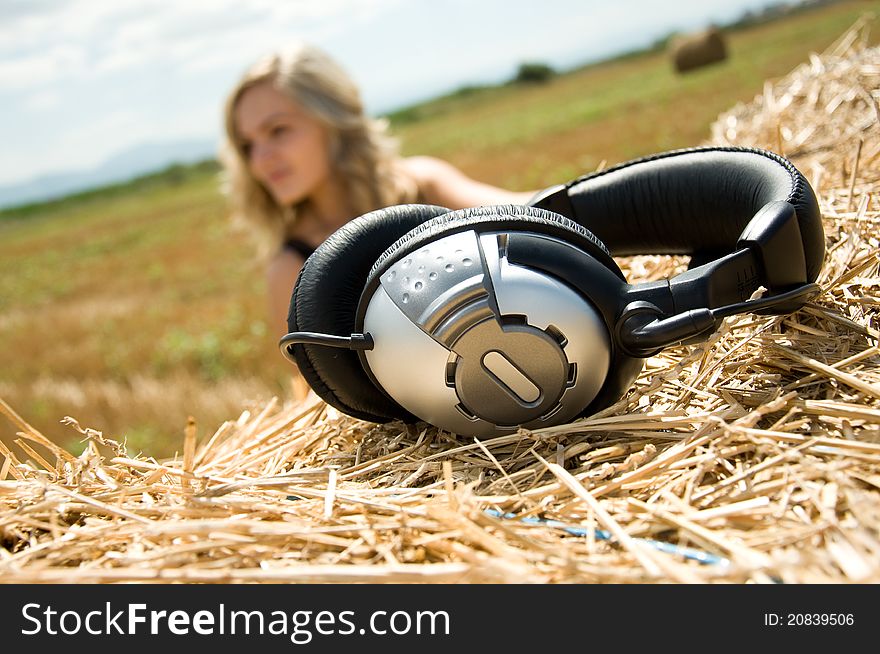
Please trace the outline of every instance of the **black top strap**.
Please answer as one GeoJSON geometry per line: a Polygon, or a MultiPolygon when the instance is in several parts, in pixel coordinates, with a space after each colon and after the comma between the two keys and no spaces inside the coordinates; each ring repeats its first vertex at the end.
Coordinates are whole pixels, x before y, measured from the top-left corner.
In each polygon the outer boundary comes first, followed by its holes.
{"type": "Polygon", "coordinates": [[[294,252],[300,255],[304,260],[309,258],[314,252],[316,248],[313,247],[304,241],[294,238],[290,238],[284,242],[283,248],[294,252]]]}

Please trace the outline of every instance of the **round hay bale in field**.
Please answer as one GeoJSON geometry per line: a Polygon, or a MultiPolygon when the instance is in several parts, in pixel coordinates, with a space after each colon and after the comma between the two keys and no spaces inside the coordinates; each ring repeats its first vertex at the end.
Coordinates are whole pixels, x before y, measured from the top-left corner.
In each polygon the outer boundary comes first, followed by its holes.
{"type": "Polygon", "coordinates": [[[682,73],[702,67],[709,64],[725,60],[727,56],[727,50],[724,38],[720,30],[713,27],[704,30],[675,38],[670,45],[670,52],[676,72],[682,73]]]}

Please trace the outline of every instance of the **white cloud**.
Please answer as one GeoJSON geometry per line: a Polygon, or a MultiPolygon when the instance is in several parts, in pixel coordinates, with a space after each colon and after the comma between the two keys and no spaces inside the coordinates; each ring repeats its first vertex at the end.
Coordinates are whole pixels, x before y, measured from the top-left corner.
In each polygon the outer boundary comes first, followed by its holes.
{"type": "MultiPolygon", "coordinates": [[[[11,53],[38,50],[51,44],[64,43],[73,43],[86,44],[89,40],[107,32],[111,22],[129,19],[135,17],[125,3],[99,2],[91,2],[87,0],[72,0],[68,2],[36,2],[28,5],[29,11],[6,17],[0,28],[0,52],[5,56],[11,53]]],[[[141,3],[137,1],[132,8],[138,11],[141,3]]]]}
{"type": "Polygon", "coordinates": [[[61,44],[53,45],[47,44],[46,48],[41,51],[6,60],[0,62],[0,87],[7,91],[14,90],[31,89],[53,83],[62,76],[68,76],[83,68],[86,61],[86,55],[82,48],[74,44],[61,44]]]}
{"type": "Polygon", "coordinates": [[[61,99],[59,93],[53,89],[43,89],[27,97],[24,102],[23,105],[26,110],[34,112],[46,112],[54,109],[61,105],[61,99]]]}
{"type": "Polygon", "coordinates": [[[54,82],[63,74],[67,77],[98,77],[146,67],[168,65],[186,73],[227,66],[269,44],[279,43],[306,27],[311,38],[324,36],[340,28],[336,26],[369,16],[401,1],[397,0],[338,0],[278,2],[274,0],[191,0],[172,2],[157,0],[129,0],[122,2],[74,0],[70,2],[35,3],[29,12],[26,5],[0,23],[0,84],[7,89],[32,88],[54,82]]]}

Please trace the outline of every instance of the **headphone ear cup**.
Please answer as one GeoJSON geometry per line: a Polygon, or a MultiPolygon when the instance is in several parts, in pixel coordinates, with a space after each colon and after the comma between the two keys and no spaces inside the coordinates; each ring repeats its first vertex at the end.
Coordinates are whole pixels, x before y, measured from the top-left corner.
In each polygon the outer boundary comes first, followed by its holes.
{"type": "Polygon", "coordinates": [[[374,336],[376,348],[362,354],[369,376],[402,406],[429,423],[455,433],[486,436],[512,431],[514,424],[536,428],[579,416],[601,392],[611,372],[610,316],[564,280],[515,264],[496,277],[492,272],[500,263],[494,250],[483,250],[472,234],[505,233],[504,243],[525,240],[541,251],[548,242],[591,261],[613,287],[625,285],[625,279],[604,245],[583,227],[555,213],[533,207],[504,205],[466,209],[445,214],[420,225],[387,248],[369,274],[356,321],[374,336]],[[493,352],[518,374],[499,384],[495,370],[488,372],[486,360],[493,352]],[[439,299],[448,298],[452,289],[471,289],[472,295],[462,290],[456,301],[469,297],[456,313],[439,299]],[[498,320],[484,320],[481,307],[493,307],[498,320]],[[473,319],[464,332],[457,331],[473,319]]]}
{"type": "MultiPolygon", "coordinates": [[[[294,287],[288,315],[289,332],[314,332],[347,336],[355,331],[358,303],[371,268],[383,252],[398,239],[421,224],[450,211],[434,205],[400,205],[372,212],[351,221],[331,235],[306,261],[294,287]]],[[[315,392],[328,403],[349,415],[374,422],[386,422],[392,419],[412,420],[413,416],[377,388],[364,371],[356,351],[313,345],[296,345],[291,348],[300,372],[315,392]]]]}

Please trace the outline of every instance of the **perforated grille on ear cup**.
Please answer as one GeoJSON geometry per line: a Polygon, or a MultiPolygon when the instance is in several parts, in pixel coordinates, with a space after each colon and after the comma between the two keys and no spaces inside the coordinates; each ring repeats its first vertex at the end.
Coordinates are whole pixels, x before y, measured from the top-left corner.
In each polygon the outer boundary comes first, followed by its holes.
{"type": "Polygon", "coordinates": [[[498,231],[506,229],[534,232],[558,237],[588,252],[623,279],[623,275],[607,248],[597,237],[584,227],[575,222],[557,214],[538,208],[516,205],[499,205],[452,211],[423,223],[390,246],[377,260],[369,274],[366,289],[374,288],[379,275],[395,260],[431,241],[449,234],[470,229],[481,231],[498,231]]]}
{"type": "MultiPolygon", "coordinates": [[[[353,220],[329,237],[306,262],[298,278],[292,295],[288,318],[288,331],[308,331],[347,336],[354,332],[358,302],[369,272],[376,260],[389,245],[422,223],[447,212],[445,208],[429,205],[401,205],[373,212],[353,220]]],[[[364,371],[356,352],[319,346],[295,345],[293,351],[299,369],[310,386],[321,398],[347,414],[380,423],[395,418],[412,419],[411,415],[376,388],[364,371]]]]}

